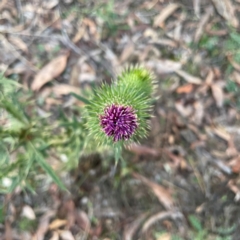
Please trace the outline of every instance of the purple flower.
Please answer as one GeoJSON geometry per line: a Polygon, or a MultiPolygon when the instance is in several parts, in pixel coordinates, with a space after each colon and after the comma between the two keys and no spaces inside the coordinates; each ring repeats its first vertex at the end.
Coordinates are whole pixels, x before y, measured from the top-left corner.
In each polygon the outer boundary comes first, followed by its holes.
{"type": "Polygon", "coordinates": [[[113,103],[113,105],[106,107],[103,115],[100,115],[100,124],[102,128],[107,136],[113,136],[114,143],[120,140],[128,140],[134,133],[138,126],[137,119],[137,117],[133,108],[129,106],[114,105],[113,103]]]}

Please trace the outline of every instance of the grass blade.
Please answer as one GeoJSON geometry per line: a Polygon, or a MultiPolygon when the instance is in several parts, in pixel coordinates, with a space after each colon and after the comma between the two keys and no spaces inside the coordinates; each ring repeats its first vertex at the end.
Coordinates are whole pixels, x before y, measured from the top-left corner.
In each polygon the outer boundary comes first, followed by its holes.
{"type": "Polygon", "coordinates": [[[90,101],[83,97],[77,94],[72,92],[71,95],[78,99],[80,101],[86,104],[89,104],[90,102],[90,101]]]}
{"type": "Polygon", "coordinates": [[[62,190],[67,190],[63,183],[60,179],[56,174],[52,168],[45,160],[41,153],[37,151],[33,145],[31,143],[31,147],[34,153],[34,156],[37,162],[42,168],[53,180],[62,190]]]}

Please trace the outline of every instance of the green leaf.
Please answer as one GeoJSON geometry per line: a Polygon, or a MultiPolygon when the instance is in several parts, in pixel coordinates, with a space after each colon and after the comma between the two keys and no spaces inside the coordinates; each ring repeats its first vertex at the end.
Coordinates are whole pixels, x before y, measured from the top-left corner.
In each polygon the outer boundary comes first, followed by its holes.
{"type": "Polygon", "coordinates": [[[71,95],[78,99],[80,101],[86,104],[89,104],[90,102],[90,101],[83,97],[77,94],[72,92],[71,95]]]}
{"type": "Polygon", "coordinates": [[[30,142],[30,145],[32,149],[34,154],[34,158],[35,158],[37,162],[42,168],[53,180],[62,190],[67,190],[66,188],[60,179],[56,174],[52,168],[45,160],[41,153],[35,149],[35,148],[30,142]]]}
{"type": "Polygon", "coordinates": [[[171,239],[172,240],[184,240],[182,238],[176,235],[173,235],[171,239]]]}
{"type": "Polygon", "coordinates": [[[22,85],[17,82],[13,80],[6,78],[1,74],[0,75],[0,84],[4,85],[3,86],[7,85],[5,86],[9,85],[13,85],[17,87],[22,87],[20,86],[22,85]]]}
{"type": "Polygon", "coordinates": [[[4,223],[4,217],[5,213],[4,215],[4,209],[2,205],[0,208],[0,223],[4,223]]]}
{"type": "Polygon", "coordinates": [[[238,92],[238,87],[236,83],[232,81],[228,80],[230,81],[227,81],[227,83],[226,87],[227,91],[232,92],[236,92],[234,93],[238,92]]]}
{"type": "Polygon", "coordinates": [[[240,45],[240,34],[234,33],[230,33],[230,36],[232,40],[233,40],[240,45]]]}
{"type": "Polygon", "coordinates": [[[17,107],[11,102],[5,99],[2,99],[1,104],[0,102],[0,107],[4,108],[4,109],[14,117],[21,122],[25,124],[28,124],[28,121],[24,115],[22,111],[22,109],[15,108],[17,107]]]}
{"type": "Polygon", "coordinates": [[[200,232],[201,230],[202,232],[202,226],[200,222],[194,215],[190,215],[188,218],[192,226],[195,230],[200,232]]]}
{"type": "Polygon", "coordinates": [[[22,177],[18,176],[17,177],[13,177],[12,179],[12,183],[10,187],[7,189],[9,193],[13,192],[16,187],[21,183],[22,177]]]}
{"type": "Polygon", "coordinates": [[[0,165],[3,164],[7,163],[9,160],[9,155],[7,150],[3,144],[5,143],[1,142],[0,143],[0,165]]]}

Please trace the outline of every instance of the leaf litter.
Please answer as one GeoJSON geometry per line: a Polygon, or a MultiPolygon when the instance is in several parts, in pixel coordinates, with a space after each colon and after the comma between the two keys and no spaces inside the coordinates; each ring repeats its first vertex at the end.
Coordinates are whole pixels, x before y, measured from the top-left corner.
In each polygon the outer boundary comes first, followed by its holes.
{"type": "Polygon", "coordinates": [[[228,0],[220,1],[164,1],[148,1],[142,4],[131,0],[117,1],[112,5],[102,0],[100,5],[91,1],[58,1],[52,0],[36,6],[30,1],[4,1],[0,2],[1,20],[1,38],[0,69],[5,69],[5,75],[12,77],[30,88],[43,102],[43,111],[48,112],[62,104],[68,112],[73,112],[79,103],[68,98],[72,92],[78,94],[91,88],[91,84],[100,84],[102,80],[109,82],[122,67],[136,63],[144,65],[155,74],[158,85],[156,91],[157,99],[154,105],[154,119],[150,136],[140,144],[130,146],[125,153],[126,162],[116,178],[110,180],[104,159],[99,160],[99,156],[93,156],[79,161],[79,167],[64,179],[71,194],[67,196],[57,189],[54,194],[47,191],[48,185],[38,195],[39,199],[47,197],[49,201],[33,201],[34,195],[16,192],[11,199],[11,205],[20,215],[16,215],[13,210],[5,213],[13,222],[6,220],[0,223],[0,237],[4,235],[6,239],[22,239],[16,233],[17,224],[23,216],[38,223],[34,230],[22,230],[33,239],[75,239],[79,236],[83,239],[108,239],[113,233],[120,239],[168,239],[175,234],[189,240],[189,234],[195,234],[187,220],[190,214],[195,214],[201,221],[204,228],[216,238],[221,235],[216,233],[219,226],[232,227],[239,217],[239,212],[230,217],[230,208],[236,208],[239,200],[239,175],[240,169],[239,152],[240,135],[239,124],[239,90],[240,84],[238,43],[231,40],[233,35],[238,38],[239,16],[239,1],[228,0]],[[168,232],[153,238],[155,231],[168,232]],[[164,221],[174,223],[168,228],[164,221]],[[171,191],[161,184],[167,184],[171,191]],[[141,189],[140,184],[146,187],[141,189]],[[181,147],[185,153],[180,152],[181,147]]]}

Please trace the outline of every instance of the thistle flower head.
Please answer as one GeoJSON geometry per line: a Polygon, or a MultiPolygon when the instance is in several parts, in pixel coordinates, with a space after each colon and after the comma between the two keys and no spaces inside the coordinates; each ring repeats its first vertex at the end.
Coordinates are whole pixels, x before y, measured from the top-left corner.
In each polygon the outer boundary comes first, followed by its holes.
{"type": "Polygon", "coordinates": [[[135,113],[133,108],[126,106],[120,106],[112,104],[111,106],[105,108],[104,113],[103,115],[100,115],[100,123],[102,128],[107,136],[111,137],[112,135],[114,142],[116,142],[120,140],[128,140],[134,133],[138,125],[137,120],[137,116],[135,113]]]}
{"type": "Polygon", "coordinates": [[[117,79],[116,84],[108,85],[104,84],[99,88],[95,90],[93,95],[86,107],[86,126],[89,132],[89,136],[94,138],[98,143],[98,145],[104,146],[108,146],[115,142],[137,141],[140,138],[145,137],[148,129],[148,120],[150,117],[153,87],[152,75],[145,69],[141,67],[133,67],[124,71],[117,79]]]}

